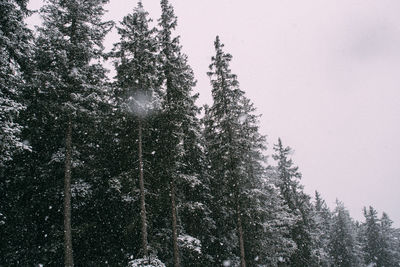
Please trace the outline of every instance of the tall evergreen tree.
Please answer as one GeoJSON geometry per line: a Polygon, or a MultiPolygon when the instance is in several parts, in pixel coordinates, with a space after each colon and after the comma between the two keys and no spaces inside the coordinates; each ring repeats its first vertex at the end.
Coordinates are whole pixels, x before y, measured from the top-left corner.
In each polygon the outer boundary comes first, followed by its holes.
{"type": "Polygon", "coordinates": [[[9,0],[11,1],[0,1],[0,100],[0,168],[4,168],[4,164],[12,159],[13,155],[17,152],[26,149],[30,147],[22,141],[20,136],[23,125],[18,120],[19,112],[24,109],[26,104],[23,98],[23,91],[27,86],[27,77],[30,72],[29,64],[32,47],[30,42],[31,38],[31,34],[24,22],[25,17],[30,13],[26,8],[26,1],[9,0]]]}
{"type": "MultiPolygon", "coordinates": [[[[63,195],[64,223],[64,266],[73,266],[72,234],[71,223],[71,184],[73,167],[77,165],[76,160],[74,164],[74,156],[79,154],[78,146],[85,138],[79,139],[79,135],[84,133],[84,127],[89,121],[94,120],[102,102],[102,85],[105,78],[105,71],[100,62],[103,48],[102,41],[112,24],[108,22],[102,22],[101,17],[104,13],[103,5],[108,2],[104,0],[92,0],[88,1],[74,0],[63,1],[49,0],[41,10],[43,21],[43,27],[39,28],[39,36],[36,42],[37,51],[36,56],[38,71],[36,77],[37,90],[34,94],[36,99],[32,102],[30,107],[34,116],[30,119],[39,123],[34,127],[44,126],[47,120],[52,122],[55,128],[50,130],[55,131],[58,139],[49,142],[55,146],[50,147],[48,153],[58,154],[64,160],[64,191],[63,195]]],[[[42,134],[51,134],[42,128],[42,134]]],[[[36,147],[38,153],[42,153],[41,148],[36,147]]],[[[38,130],[32,127],[32,133],[38,130]]]]}
{"type": "Polygon", "coordinates": [[[313,224],[311,210],[311,205],[309,196],[304,193],[302,186],[298,183],[301,178],[301,173],[298,172],[298,167],[293,165],[293,163],[289,156],[292,152],[291,147],[284,147],[280,138],[278,140],[278,144],[274,145],[275,154],[271,157],[277,162],[277,169],[278,177],[276,184],[280,191],[293,216],[297,217],[296,223],[294,225],[291,230],[291,237],[296,244],[297,248],[290,258],[290,264],[293,266],[312,266],[314,263],[311,253],[312,249],[312,238],[311,229],[313,224]]]}
{"type": "Polygon", "coordinates": [[[225,259],[234,256],[237,246],[240,258],[241,266],[245,266],[245,256],[241,210],[240,198],[242,182],[240,178],[241,170],[244,166],[240,165],[242,149],[238,149],[240,146],[240,141],[238,136],[241,132],[239,117],[241,112],[240,105],[244,92],[239,89],[236,75],[232,74],[229,66],[232,56],[223,52],[223,45],[217,35],[214,44],[216,55],[212,57],[212,62],[208,74],[211,80],[213,101],[213,105],[206,110],[205,131],[205,135],[208,148],[207,151],[210,159],[213,179],[212,186],[214,200],[217,204],[220,210],[214,210],[214,217],[217,222],[216,242],[215,247],[219,264],[225,259]],[[235,247],[235,236],[237,236],[238,243],[235,247]],[[233,252],[233,255],[226,254],[226,252],[233,252]],[[227,235],[230,231],[231,237],[227,235]],[[232,240],[223,239],[227,237],[232,240]],[[233,249],[228,247],[233,245],[233,249]]]}
{"type": "MultiPolygon", "coordinates": [[[[199,189],[204,188],[201,173],[201,161],[200,134],[199,121],[197,117],[200,109],[194,104],[198,96],[191,93],[195,84],[193,71],[188,64],[187,56],[181,52],[181,47],[179,41],[179,36],[174,36],[173,32],[177,25],[177,18],[168,0],[161,0],[161,15],[159,21],[158,40],[160,47],[159,63],[160,67],[160,82],[163,93],[161,102],[162,112],[157,121],[159,130],[158,143],[158,148],[155,152],[158,156],[161,180],[159,184],[161,197],[160,208],[169,197],[170,209],[170,216],[161,216],[166,209],[162,207],[158,217],[171,219],[170,235],[172,239],[173,254],[169,259],[173,258],[173,266],[180,266],[183,258],[179,251],[179,243],[185,244],[186,236],[186,230],[193,229],[193,225],[186,229],[184,223],[179,216],[178,207],[184,205],[192,200],[194,211],[205,212],[201,205],[196,205],[196,193],[193,198],[189,195],[193,190],[186,192],[178,189],[186,188],[199,189]],[[164,190],[169,187],[169,191],[164,190]]],[[[164,224],[165,222],[160,221],[156,223],[164,224]]]]}
{"type": "Polygon", "coordinates": [[[277,189],[272,185],[276,175],[272,168],[268,168],[260,184],[255,188],[249,192],[250,200],[250,206],[246,212],[245,221],[245,230],[246,234],[245,242],[247,250],[247,261],[248,265],[275,266],[286,263],[295,250],[296,245],[290,237],[290,231],[294,224],[296,217],[292,215],[289,208],[277,189]]]}
{"type": "Polygon", "coordinates": [[[22,135],[22,131],[27,126],[21,115],[26,108],[28,93],[33,64],[31,60],[32,50],[32,35],[24,21],[30,12],[26,8],[27,1],[22,0],[9,0],[0,2],[0,231],[1,241],[0,252],[1,264],[8,265],[23,264],[24,254],[31,255],[26,250],[22,251],[24,219],[24,210],[17,203],[22,202],[20,197],[23,186],[19,187],[20,181],[18,174],[18,162],[23,160],[22,154],[29,154],[30,147],[22,135]]]}
{"type": "MultiPolygon", "coordinates": [[[[117,74],[116,93],[116,103],[120,114],[118,122],[123,120],[127,120],[123,129],[119,134],[128,139],[122,143],[127,146],[132,150],[137,151],[138,167],[133,167],[134,171],[130,171],[131,167],[126,171],[133,174],[137,169],[139,173],[140,209],[141,221],[142,257],[148,257],[148,230],[147,215],[145,199],[145,193],[143,148],[143,135],[152,129],[146,123],[149,117],[157,108],[157,103],[160,97],[157,88],[157,56],[158,48],[155,36],[155,28],[151,29],[149,25],[151,21],[148,17],[148,13],[144,11],[143,6],[140,0],[132,14],[125,16],[118,30],[121,37],[120,43],[116,44],[116,49],[114,55],[118,60],[116,63],[117,74]],[[137,138],[133,136],[133,132],[122,132],[131,130],[136,127],[137,134],[137,138]],[[137,149],[133,149],[136,142],[137,144],[137,149]]],[[[134,158],[131,152],[124,156],[129,159],[134,158]]],[[[138,179],[134,178],[131,180],[135,181],[138,179]]]]}
{"type": "Polygon", "coordinates": [[[396,238],[392,229],[391,228],[392,223],[387,214],[384,212],[380,220],[378,217],[377,212],[371,205],[368,209],[364,207],[364,213],[365,221],[363,229],[364,240],[364,244],[363,248],[365,257],[365,263],[368,265],[373,264],[371,265],[379,267],[388,266],[397,266],[396,255],[396,244],[398,247],[398,242],[396,242],[396,238]]]}
{"type": "Polygon", "coordinates": [[[383,249],[381,246],[381,239],[379,225],[379,220],[377,216],[377,211],[370,206],[368,210],[364,207],[364,215],[366,220],[365,225],[365,236],[366,240],[364,248],[366,258],[365,259],[366,264],[371,264],[381,266],[380,263],[381,249],[383,249]]]}
{"type": "Polygon", "coordinates": [[[312,230],[313,238],[312,236],[313,244],[313,249],[312,254],[315,258],[315,262],[320,266],[330,266],[329,247],[329,236],[331,224],[331,213],[324,199],[323,199],[318,191],[315,191],[315,201],[313,207],[313,216],[314,226],[312,230]]]}
{"type": "Polygon", "coordinates": [[[334,213],[331,231],[330,234],[330,241],[329,245],[330,255],[334,266],[345,267],[357,266],[357,261],[355,247],[355,235],[353,223],[349,214],[341,202],[337,201],[336,206],[334,213]]]}
{"type": "Polygon", "coordinates": [[[382,243],[383,252],[382,259],[382,264],[385,266],[398,266],[400,262],[400,240],[396,231],[392,226],[393,222],[384,211],[380,219],[380,223],[382,243]]]}
{"type": "Polygon", "coordinates": [[[229,64],[233,56],[222,51],[224,46],[217,35],[214,45],[216,54],[212,58],[209,74],[212,87],[213,105],[206,109],[205,120],[205,135],[207,155],[210,163],[210,174],[212,178],[211,187],[214,205],[213,217],[216,222],[215,240],[213,246],[217,264],[221,264],[224,259],[234,259],[239,256],[241,266],[256,264],[252,259],[252,253],[256,253],[254,248],[260,245],[261,237],[258,241],[245,234],[256,230],[262,223],[252,227],[254,216],[260,216],[265,218],[265,213],[261,211],[259,201],[263,195],[272,192],[255,190],[262,187],[262,181],[265,177],[265,159],[263,155],[265,148],[265,137],[258,133],[258,116],[254,114],[255,109],[250,100],[245,97],[244,92],[240,90],[236,75],[232,74],[229,64]],[[259,213],[254,212],[258,207],[259,213]]]}

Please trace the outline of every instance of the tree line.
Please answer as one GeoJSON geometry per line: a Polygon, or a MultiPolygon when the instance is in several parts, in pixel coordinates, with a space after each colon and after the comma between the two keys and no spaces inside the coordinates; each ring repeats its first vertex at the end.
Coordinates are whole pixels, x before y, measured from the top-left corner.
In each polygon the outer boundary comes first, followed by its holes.
{"type": "Polygon", "coordinates": [[[230,66],[232,58],[217,35],[214,44],[215,52],[208,71],[213,102],[201,108],[196,105],[195,77],[176,34],[177,18],[168,0],[161,0],[161,15],[155,26],[141,2],[118,24],[101,20],[107,0],[47,0],[41,9],[42,25],[34,32],[30,31],[23,20],[33,12],[27,9],[27,0],[0,0],[0,209],[0,266],[182,266],[400,266],[400,230],[393,227],[392,222],[385,212],[380,218],[373,207],[364,208],[365,222],[353,221],[343,203],[337,201],[335,210],[330,210],[318,191],[313,198],[305,193],[300,183],[301,173],[290,157],[292,150],[279,139],[272,149],[273,166],[266,161],[266,137],[259,132],[259,117],[251,100],[247,98],[230,66]],[[113,27],[117,27],[119,38],[111,52],[104,53],[103,39],[113,27]],[[112,59],[117,76],[110,80],[103,64],[104,59],[112,59]]]}

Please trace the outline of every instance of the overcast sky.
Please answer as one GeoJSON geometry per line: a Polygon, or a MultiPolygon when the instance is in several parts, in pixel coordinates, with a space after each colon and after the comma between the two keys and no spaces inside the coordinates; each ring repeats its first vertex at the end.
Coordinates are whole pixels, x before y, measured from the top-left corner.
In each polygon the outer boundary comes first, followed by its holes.
{"type": "MultiPolygon", "coordinates": [[[[263,115],[261,119],[261,131],[268,136],[268,153],[272,153],[272,146],[280,136],[284,144],[292,147],[295,151],[293,158],[302,173],[306,192],[312,194],[316,190],[320,191],[330,207],[334,207],[336,197],[342,201],[355,219],[363,220],[362,207],[373,205],[379,212],[386,211],[395,223],[395,227],[400,227],[400,159],[400,15],[400,2],[396,0],[334,0],[304,0],[300,1],[274,0],[170,0],[178,17],[177,33],[181,35],[181,43],[198,80],[197,90],[200,94],[199,105],[211,102],[211,88],[206,74],[213,52],[213,42],[216,35],[220,35],[226,51],[233,55],[232,70],[237,74],[241,87],[263,115]]],[[[111,0],[106,18],[119,21],[136,6],[137,1],[111,0]]],[[[160,14],[159,0],[143,0],[143,6],[156,21],[160,14]]],[[[107,37],[106,47],[110,48],[119,36],[114,32],[107,37]]],[[[37,8],[42,4],[42,0],[31,0],[31,8],[37,8]]],[[[29,24],[37,23],[37,19],[30,19],[29,24]]]]}

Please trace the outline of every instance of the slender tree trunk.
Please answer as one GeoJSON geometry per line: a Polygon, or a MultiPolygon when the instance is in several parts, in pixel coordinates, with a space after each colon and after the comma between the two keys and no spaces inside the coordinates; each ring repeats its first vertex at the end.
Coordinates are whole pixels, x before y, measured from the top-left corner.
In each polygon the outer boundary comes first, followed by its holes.
{"type": "Polygon", "coordinates": [[[173,241],[173,251],[174,263],[174,267],[180,267],[180,261],[178,244],[177,225],[177,217],[175,195],[176,188],[175,187],[175,182],[173,178],[170,184],[171,201],[172,221],[173,241]]]}
{"type": "Polygon", "coordinates": [[[74,267],[73,258],[72,240],[71,225],[71,166],[72,144],[72,123],[70,118],[68,122],[66,134],[65,159],[65,167],[64,190],[64,247],[65,267],[74,267]]]}
{"type": "Polygon", "coordinates": [[[238,202],[236,211],[237,213],[237,228],[239,237],[240,255],[241,263],[241,267],[246,267],[245,257],[244,240],[242,224],[241,218],[240,207],[239,203],[238,202]]]}
{"type": "Polygon", "coordinates": [[[142,233],[142,244],[143,256],[147,258],[148,254],[147,227],[146,209],[145,202],[145,192],[144,185],[143,168],[142,147],[142,122],[139,118],[138,132],[139,146],[138,150],[139,164],[139,175],[140,191],[141,211],[142,233]]]}

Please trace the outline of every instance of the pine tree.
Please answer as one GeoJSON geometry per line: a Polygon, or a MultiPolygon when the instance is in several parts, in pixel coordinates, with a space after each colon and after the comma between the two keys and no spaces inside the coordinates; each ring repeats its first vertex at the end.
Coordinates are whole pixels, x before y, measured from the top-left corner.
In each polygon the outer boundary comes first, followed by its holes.
{"type": "Polygon", "coordinates": [[[322,198],[319,192],[315,190],[315,202],[313,206],[313,214],[314,228],[312,232],[313,236],[313,250],[312,254],[316,259],[318,266],[330,266],[329,249],[329,236],[331,224],[331,213],[326,203],[322,198]]]}
{"type": "Polygon", "coordinates": [[[255,265],[266,266],[275,266],[286,263],[295,250],[296,245],[290,237],[290,231],[294,224],[296,217],[292,215],[289,208],[277,190],[272,184],[276,174],[272,168],[268,168],[258,186],[249,192],[251,199],[251,204],[246,214],[245,225],[246,238],[245,242],[247,250],[247,263],[251,266],[255,265]]]}
{"type": "Polygon", "coordinates": [[[364,213],[365,221],[363,234],[364,236],[364,244],[363,248],[365,257],[365,262],[367,265],[371,264],[374,266],[382,267],[385,266],[396,266],[396,246],[398,243],[391,227],[392,222],[386,213],[383,213],[381,219],[378,219],[377,212],[371,205],[368,209],[364,208],[364,213]]]}
{"type": "MultiPolygon", "coordinates": [[[[180,266],[182,258],[179,251],[179,243],[184,243],[186,233],[184,222],[179,225],[180,218],[177,207],[189,202],[193,198],[179,188],[190,187],[195,188],[202,187],[201,166],[201,157],[199,120],[197,118],[200,109],[194,104],[198,96],[191,93],[195,84],[193,71],[188,64],[187,56],[181,52],[181,47],[179,43],[179,36],[174,38],[173,33],[177,25],[177,18],[172,7],[167,0],[161,0],[161,15],[159,21],[158,40],[160,47],[159,63],[160,67],[160,82],[163,95],[161,101],[162,114],[157,119],[159,134],[157,138],[158,142],[157,154],[161,170],[159,176],[163,179],[159,182],[161,197],[161,201],[165,201],[169,198],[171,216],[160,216],[164,211],[160,211],[159,217],[171,218],[171,229],[170,234],[172,238],[173,256],[167,258],[173,258],[173,266],[180,266]],[[169,187],[169,191],[164,190],[169,187]]],[[[165,203],[160,203],[161,208],[165,203]]]]}
{"type": "Polygon", "coordinates": [[[213,246],[216,264],[221,264],[223,260],[234,259],[239,255],[241,266],[256,264],[252,260],[252,253],[257,254],[255,247],[260,245],[263,240],[252,239],[246,232],[252,232],[260,230],[262,222],[256,226],[253,222],[254,216],[266,217],[264,206],[260,203],[260,199],[271,192],[256,190],[264,185],[262,181],[265,176],[265,159],[263,153],[265,149],[265,137],[258,133],[258,116],[254,114],[255,109],[252,103],[244,96],[244,92],[240,90],[236,75],[232,74],[229,64],[233,56],[222,51],[224,46],[217,35],[214,45],[216,53],[213,57],[208,74],[210,78],[212,87],[213,105],[206,109],[204,121],[205,125],[205,134],[207,156],[210,164],[211,187],[214,205],[213,217],[216,222],[215,240],[213,246]],[[255,212],[258,208],[260,212],[255,212]]]}
{"type": "Polygon", "coordinates": [[[59,153],[64,159],[64,202],[63,206],[64,212],[64,266],[73,266],[72,234],[71,223],[71,184],[74,161],[74,154],[81,153],[76,149],[79,142],[84,140],[78,138],[84,128],[85,123],[95,118],[102,102],[102,85],[105,78],[105,71],[100,62],[103,48],[102,43],[104,37],[112,25],[110,22],[102,22],[101,17],[104,12],[102,5],[108,1],[102,0],[85,1],[77,0],[61,1],[49,0],[41,10],[43,21],[43,27],[39,28],[39,36],[36,42],[37,51],[36,56],[38,71],[36,77],[37,90],[34,94],[36,98],[30,107],[34,116],[31,120],[41,120],[36,127],[48,120],[52,122],[56,128],[59,143],[52,142],[55,146],[50,148],[53,155],[59,153]],[[64,138],[60,137],[63,131],[64,138]],[[73,140],[74,135],[78,141],[73,140]]]}
{"type": "Polygon", "coordinates": [[[296,244],[297,248],[291,257],[290,262],[291,266],[309,266],[313,265],[311,254],[312,246],[312,240],[311,229],[313,224],[311,212],[311,205],[309,196],[303,192],[303,187],[298,183],[301,178],[301,173],[298,172],[298,167],[294,166],[292,160],[288,158],[292,151],[290,147],[284,147],[280,138],[278,140],[278,144],[274,145],[275,154],[272,155],[273,159],[277,162],[277,177],[276,184],[279,189],[282,196],[291,211],[293,216],[297,217],[296,222],[291,230],[291,237],[296,244]]]}
{"type": "Polygon", "coordinates": [[[218,262],[221,263],[223,259],[234,256],[223,254],[224,247],[227,252],[234,252],[235,245],[233,241],[236,235],[237,237],[241,266],[245,266],[245,262],[243,232],[243,227],[241,221],[241,209],[239,201],[240,187],[240,167],[239,163],[241,159],[239,153],[242,152],[235,149],[239,147],[239,139],[232,135],[241,133],[239,118],[240,109],[238,104],[243,96],[244,92],[239,89],[236,75],[232,74],[229,65],[232,56],[222,51],[223,45],[217,35],[214,43],[216,55],[212,57],[212,62],[208,74],[211,80],[213,101],[213,105],[206,111],[205,130],[205,136],[208,148],[208,156],[211,162],[212,176],[213,181],[212,185],[214,201],[218,204],[220,210],[214,210],[214,216],[217,223],[216,243],[215,248],[218,262]],[[233,239],[231,240],[224,240],[225,236],[233,239]],[[225,234],[231,232],[232,238],[225,234]],[[230,215],[235,213],[235,218],[230,215]],[[223,228],[226,233],[221,233],[223,228]],[[230,250],[229,246],[233,246],[230,250]]]}
{"type": "Polygon", "coordinates": [[[384,249],[382,257],[382,264],[385,266],[398,266],[400,261],[400,229],[392,227],[393,222],[385,212],[383,212],[380,221],[380,225],[382,240],[382,246],[384,249]]]}
{"type": "Polygon", "coordinates": [[[26,7],[26,1],[20,1],[10,0],[10,1],[0,1],[0,168],[4,168],[4,164],[12,159],[14,154],[23,150],[29,149],[29,146],[22,141],[20,136],[23,125],[18,120],[18,115],[26,106],[26,102],[23,98],[23,91],[27,86],[27,81],[30,71],[30,57],[32,49],[30,41],[31,39],[31,34],[24,22],[25,17],[30,14],[26,7]]]}
{"type": "Polygon", "coordinates": [[[380,221],[381,245],[382,252],[381,257],[381,262],[382,266],[397,266],[400,261],[400,256],[398,252],[400,243],[395,233],[395,229],[392,228],[392,224],[393,222],[385,212],[383,212],[380,221]]]}
{"type": "MultiPolygon", "coordinates": [[[[116,97],[117,108],[120,112],[119,120],[126,118],[127,122],[132,125],[123,130],[131,129],[137,123],[137,146],[139,179],[140,201],[142,252],[144,258],[148,257],[148,229],[145,195],[143,147],[143,131],[149,131],[152,129],[145,124],[149,117],[155,110],[160,97],[157,93],[157,55],[158,49],[155,37],[155,28],[151,29],[148,24],[152,21],[148,17],[148,13],[144,11],[141,0],[131,14],[125,16],[118,31],[121,37],[121,41],[116,46],[114,57],[118,58],[116,65],[117,72],[116,97]]],[[[129,147],[133,148],[136,139],[131,135],[134,133],[126,133],[127,140],[124,144],[132,143],[129,147]]],[[[124,155],[128,158],[131,158],[131,153],[124,155]]]]}
{"type": "Polygon", "coordinates": [[[381,248],[380,239],[381,239],[379,227],[379,221],[377,217],[377,211],[372,208],[374,207],[369,207],[369,209],[364,208],[364,215],[366,220],[365,227],[365,231],[366,241],[365,245],[364,250],[366,254],[365,262],[368,264],[373,264],[377,265],[380,257],[381,252],[381,248]]]}
{"type": "Polygon", "coordinates": [[[355,235],[354,230],[353,223],[349,214],[342,202],[336,201],[336,207],[334,213],[332,226],[330,234],[330,241],[329,246],[330,256],[334,265],[334,266],[345,267],[357,266],[356,252],[355,249],[355,235]]]}
{"type": "Polygon", "coordinates": [[[26,187],[20,171],[22,169],[25,156],[30,155],[31,149],[29,142],[23,137],[23,132],[26,127],[26,122],[23,117],[23,113],[26,109],[30,97],[28,91],[34,66],[31,59],[33,49],[32,42],[32,34],[25,24],[25,18],[31,13],[27,8],[27,0],[9,0],[0,2],[0,231],[1,241],[0,252],[1,264],[8,265],[28,264],[25,259],[30,258],[33,253],[28,252],[26,247],[22,246],[23,242],[30,244],[32,234],[26,231],[27,214],[25,214],[28,205],[23,206],[24,198],[21,196],[26,187]],[[24,240],[25,235],[28,241],[24,240]]]}

